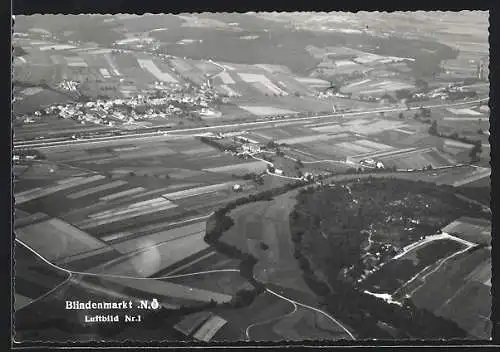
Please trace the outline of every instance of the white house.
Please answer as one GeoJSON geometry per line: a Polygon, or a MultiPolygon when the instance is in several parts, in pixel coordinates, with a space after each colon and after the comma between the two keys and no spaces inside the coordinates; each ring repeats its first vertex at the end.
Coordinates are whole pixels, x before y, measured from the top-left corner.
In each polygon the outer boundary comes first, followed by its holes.
{"type": "Polygon", "coordinates": [[[242,147],[243,151],[249,153],[257,153],[261,152],[261,149],[259,145],[252,144],[250,143],[245,143],[247,144],[243,144],[242,147]]]}

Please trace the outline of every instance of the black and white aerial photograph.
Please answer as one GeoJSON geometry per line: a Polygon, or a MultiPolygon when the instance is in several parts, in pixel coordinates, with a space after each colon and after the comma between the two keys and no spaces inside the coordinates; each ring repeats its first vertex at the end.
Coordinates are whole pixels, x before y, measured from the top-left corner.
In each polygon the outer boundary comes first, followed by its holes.
{"type": "Polygon", "coordinates": [[[420,12],[281,12],[83,15],[16,15],[12,32],[12,155],[15,240],[13,290],[13,338],[16,343],[117,341],[191,343],[288,342],[338,344],[346,341],[457,340],[490,341],[492,336],[490,166],[488,11],[420,12]]]}

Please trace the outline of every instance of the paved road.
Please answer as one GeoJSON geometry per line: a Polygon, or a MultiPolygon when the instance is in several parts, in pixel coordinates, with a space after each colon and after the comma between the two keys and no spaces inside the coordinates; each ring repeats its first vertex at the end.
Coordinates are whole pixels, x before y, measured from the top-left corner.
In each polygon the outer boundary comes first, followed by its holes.
{"type": "MultiPolygon", "coordinates": [[[[174,136],[173,135],[205,132],[208,130],[217,130],[231,128],[246,128],[256,126],[262,126],[269,125],[275,127],[292,122],[300,123],[318,119],[338,117],[349,118],[369,114],[385,112],[395,112],[406,111],[409,109],[402,107],[396,108],[383,108],[363,111],[328,114],[309,117],[295,118],[285,118],[278,120],[263,120],[256,121],[224,124],[200,127],[169,130],[162,132],[155,131],[151,132],[147,132],[125,135],[102,137],[95,137],[87,139],[58,141],[50,141],[38,140],[18,142],[14,142],[14,149],[27,148],[44,148],[58,146],[63,146],[81,144],[91,144],[97,142],[110,142],[118,140],[131,141],[138,139],[161,137],[164,135],[174,136]]],[[[452,103],[423,106],[427,108],[448,107],[472,104],[488,100],[487,98],[471,101],[467,101],[456,103],[452,103]]],[[[408,110],[417,110],[421,107],[412,107],[408,110]]]]}

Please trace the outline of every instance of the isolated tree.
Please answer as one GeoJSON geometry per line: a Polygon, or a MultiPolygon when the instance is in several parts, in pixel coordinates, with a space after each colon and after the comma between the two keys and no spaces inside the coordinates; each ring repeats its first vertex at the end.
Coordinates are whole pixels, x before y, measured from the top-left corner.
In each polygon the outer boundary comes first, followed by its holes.
{"type": "Polygon", "coordinates": [[[415,84],[417,88],[421,90],[425,90],[428,89],[428,82],[422,79],[416,79],[415,84]]]}
{"type": "Polygon", "coordinates": [[[428,132],[429,132],[429,134],[433,135],[437,135],[438,131],[438,127],[437,122],[438,121],[434,120],[431,125],[428,132]]]}
{"type": "Polygon", "coordinates": [[[479,155],[483,152],[482,151],[481,141],[476,141],[474,144],[473,148],[470,151],[469,155],[471,159],[471,162],[476,162],[480,160],[480,159],[479,155]]]}
{"type": "Polygon", "coordinates": [[[302,168],[304,166],[302,162],[298,157],[296,160],[296,167],[298,168],[302,168]]]}
{"type": "Polygon", "coordinates": [[[400,112],[399,115],[399,119],[404,119],[404,115],[403,112],[400,112]]]}

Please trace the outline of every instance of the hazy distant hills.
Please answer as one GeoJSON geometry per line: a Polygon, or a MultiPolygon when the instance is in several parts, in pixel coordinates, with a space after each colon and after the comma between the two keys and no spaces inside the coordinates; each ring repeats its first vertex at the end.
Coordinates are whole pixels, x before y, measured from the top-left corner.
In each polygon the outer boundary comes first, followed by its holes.
{"type": "MultiPolygon", "coordinates": [[[[286,65],[298,74],[307,74],[320,62],[306,52],[305,47],[311,45],[322,47],[344,46],[383,55],[409,57],[416,58],[413,68],[415,76],[430,75],[438,70],[440,61],[456,58],[457,52],[453,48],[430,40],[410,39],[388,36],[375,36],[370,32],[312,31],[318,23],[326,26],[336,22],[339,28],[348,28],[359,27],[361,23],[383,23],[376,15],[374,20],[366,16],[356,16],[357,22],[352,22],[346,14],[305,14],[294,17],[280,14],[280,21],[273,20],[278,16],[271,14],[198,14],[194,16],[175,15],[115,16],[98,15],[94,16],[81,16],[36,15],[28,17],[17,16],[15,24],[15,32],[27,32],[36,28],[45,30],[58,36],[62,39],[96,43],[109,48],[114,42],[135,34],[146,35],[159,40],[164,46],[165,51],[172,55],[197,59],[211,58],[215,60],[238,63],[258,63],[286,65]],[[185,38],[198,40],[185,46],[177,43],[185,38]],[[301,29],[293,30],[292,21],[301,23],[301,29]]],[[[399,22],[409,24],[403,20],[388,21],[393,28],[399,22]]]]}

